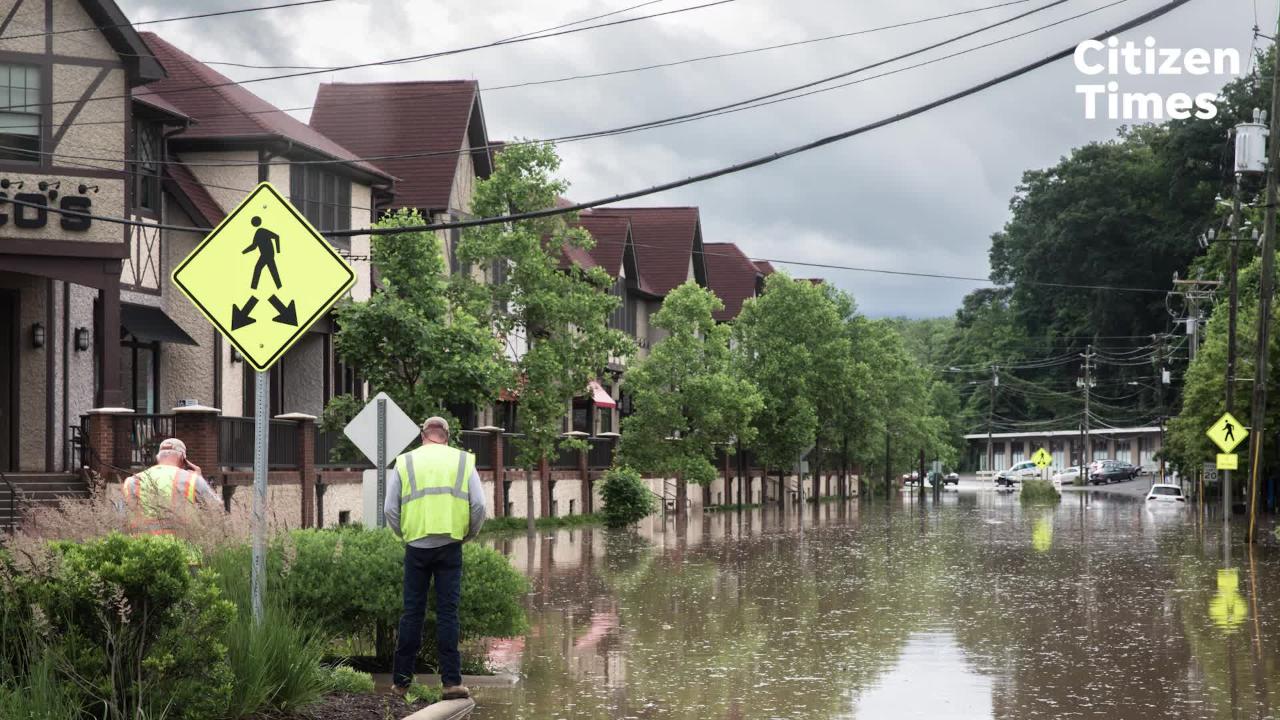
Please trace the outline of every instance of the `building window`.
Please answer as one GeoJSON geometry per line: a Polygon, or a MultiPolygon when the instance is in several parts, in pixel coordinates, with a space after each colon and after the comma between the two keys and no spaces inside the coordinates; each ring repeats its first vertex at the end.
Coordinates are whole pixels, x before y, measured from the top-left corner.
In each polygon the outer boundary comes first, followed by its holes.
{"type": "Polygon", "coordinates": [[[133,164],[134,202],[135,209],[159,214],[161,209],[161,164],[163,148],[163,137],[159,123],[140,120],[134,124],[135,157],[137,162],[133,164]]]}
{"type": "Polygon", "coordinates": [[[624,278],[618,277],[608,292],[621,300],[610,316],[608,324],[610,328],[622,331],[631,337],[635,337],[636,331],[636,299],[632,293],[628,292],[624,278]]]}
{"type": "Polygon", "coordinates": [[[351,229],[351,183],[349,179],[327,171],[315,164],[296,164],[291,167],[290,191],[291,201],[316,228],[322,231],[351,229]]]}
{"type": "Polygon", "coordinates": [[[40,110],[40,70],[34,66],[14,64],[0,64],[0,160],[39,161],[42,117],[40,110]]]}

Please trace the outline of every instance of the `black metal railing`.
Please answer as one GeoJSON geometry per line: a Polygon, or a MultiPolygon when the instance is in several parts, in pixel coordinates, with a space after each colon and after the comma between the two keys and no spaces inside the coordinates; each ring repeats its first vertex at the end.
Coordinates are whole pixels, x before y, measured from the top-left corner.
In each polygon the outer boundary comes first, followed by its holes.
{"type": "Polygon", "coordinates": [[[459,443],[461,447],[475,455],[477,469],[489,470],[493,467],[494,438],[492,433],[483,431],[463,430],[459,433],[459,443]]]}
{"type": "Polygon", "coordinates": [[[142,467],[152,465],[156,453],[162,440],[175,436],[175,416],[171,414],[167,415],[153,414],[136,414],[128,417],[130,423],[129,442],[129,462],[131,467],[142,467]]]}
{"type": "Polygon", "coordinates": [[[69,471],[78,472],[84,465],[84,424],[79,425],[69,425],[66,446],[65,466],[69,471]]]}
{"type": "Polygon", "coordinates": [[[363,469],[372,468],[373,464],[347,439],[341,430],[317,430],[316,435],[313,461],[316,466],[327,468],[356,468],[363,469]]]}
{"type": "Polygon", "coordinates": [[[593,437],[588,440],[589,445],[588,460],[588,467],[591,469],[606,469],[612,466],[613,460],[614,438],[607,438],[593,437]]]}
{"type": "MultiPolygon", "coordinates": [[[[253,418],[235,417],[220,417],[219,422],[219,465],[227,467],[252,467],[255,447],[254,422],[253,418]]],[[[268,467],[279,469],[290,469],[299,467],[297,423],[281,420],[271,420],[268,429],[268,467]]]]}
{"type": "Polygon", "coordinates": [[[555,456],[551,458],[550,465],[552,469],[559,470],[569,470],[578,468],[578,450],[562,446],[558,448],[555,456]]]}
{"type": "Polygon", "coordinates": [[[18,520],[18,492],[16,488],[2,472],[0,472],[0,482],[6,487],[9,494],[9,512],[5,524],[4,530],[9,533],[13,533],[16,529],[18,520]]]}

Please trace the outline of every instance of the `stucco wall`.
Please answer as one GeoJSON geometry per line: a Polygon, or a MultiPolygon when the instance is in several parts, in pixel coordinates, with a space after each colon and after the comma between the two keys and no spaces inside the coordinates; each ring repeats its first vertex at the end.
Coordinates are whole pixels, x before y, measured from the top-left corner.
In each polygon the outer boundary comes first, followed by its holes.
{"type": "MultiPolygon", "coordinates": [[[[214,398],[214,365],[216,361],[213,355],[215,332],[213,327],[187,298],[175,290],[167,280],[171,272],[194,248],[202,238],[200,234],[166,231],[162,237],[162,274],[165,291],[160,298],[165,313],[196,342],[197,346],[169,343],[163,343],[161,347],[160,412],[167,412],[183,399],[193,399],[216,406],[218,399],[214,398]]],[[[166,220],[181,225],[195,224],[173,202],[166,200],[166,220]]]]}
{"type": "Polygon", "coordinates": [[[470,214],[476,179],[474,163],[471,155],[469,139],[464,138],[459,156],[451,189],[449,204],[451,209],[458,210],[470,214]]]}
{"type": "MultiPolygon", "coordinates": [[[[52,36],[54,53],[58,54],[118,61],[119,57],[114,51],[101,33],[93,32],[70,32],[52,36]]],[[[51,0],[53,4],[53,27],[55,32],[96,26],[96,24],[85,11],[79,0],[51,0]]],[[[25,4],[42,7],[44,3],[39,0],[27,0],[25,4]]]]}
{"type": "Polygon", "coordinates": [[[319,416],[323,413],[323,339],[319,333],[308,332],[287,352],[280,362],[283,384],[284,405],[283,412],[299,412],[319,416]]]}
{"type": "Polygon", "coordinates": [[[19,307],[19,323],[16,350],[18,367],[17,400],[18,416],[16,420],[18,439],[17,468],[23,471],[39,471],[44,469],[45,454],[46,348],[32,348],[32,325],[37,322],[45,325],[46,344],[54,331],[46,325],[45,290],[45,279],[27,275],[0,272],[0,288],[16,290],[19,307]]]}

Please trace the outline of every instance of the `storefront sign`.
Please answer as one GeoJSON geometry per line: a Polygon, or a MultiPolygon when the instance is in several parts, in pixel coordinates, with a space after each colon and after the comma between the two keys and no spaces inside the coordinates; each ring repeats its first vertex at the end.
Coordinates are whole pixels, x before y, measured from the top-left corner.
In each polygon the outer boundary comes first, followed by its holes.
{"type": "MultiPolygon", "coordinates": [[[[46,227],[49,217],[49,208],[55,200],[43,193],[18,193],[13,196],[14,202],[9,202],[9,193],[0,192],[0,228],[12,222],[15,227],[23,229],[38,229],[46,227]]],[[[68,195],[56,200],[58,209],[63,211],[85,213],[91,212],[92,204],[90,197],[82,195],[68,195]]],[[[92,218],[58,213],[59,217],[59,226],[63,231],[82,232],[91,229],[92,218]]]]}

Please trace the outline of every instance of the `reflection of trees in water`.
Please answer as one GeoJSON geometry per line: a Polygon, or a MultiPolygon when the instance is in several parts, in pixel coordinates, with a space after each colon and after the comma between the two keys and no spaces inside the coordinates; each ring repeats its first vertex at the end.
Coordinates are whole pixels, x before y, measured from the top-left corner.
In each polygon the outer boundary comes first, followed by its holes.
{"type": "MultiPolygon", "coordinates": [[[[677,545],[663,552],[637,536],[596,534],[597,557],[540,575],[552,583],[539,598],[524,661],[525,681],[509,711],[520,716],[728,718],[791,715],[820,718],[850,713],[852,700],[895,664],[911,634],[945,628],[953,633],[969,664],[994,677],[993,713],[1000,718],[1050,717],[1077,713],[1115,718],[1234,717],[1263,717],[1275,703],[1268,684],[1277,671],[1274,635],[1255,650],[1250,622],[1229,639],[1214,627],[1205,612],[1215,587],[1215,566],[1190,524],[1145,525],[1137,506],[1080,508],[1067,501],[1056,513],[1023,515],[1015,503],[992,507],[956,502],[941,507],[905,508],[887,516],[882,507],[852,507],[844,525],[782,533],[775,522],[752,534],[714,540],[704,532],[699,546],[677,545]]],[[[1275,564],[1267,564],[1258,580],[1262,619],[1274,618],[1280,586],[1275,564]]],[[[725,520],[740,532],[745,523],[725,520]]],[[[487,716],[504,717],[500,706],[487,716]]]]}

